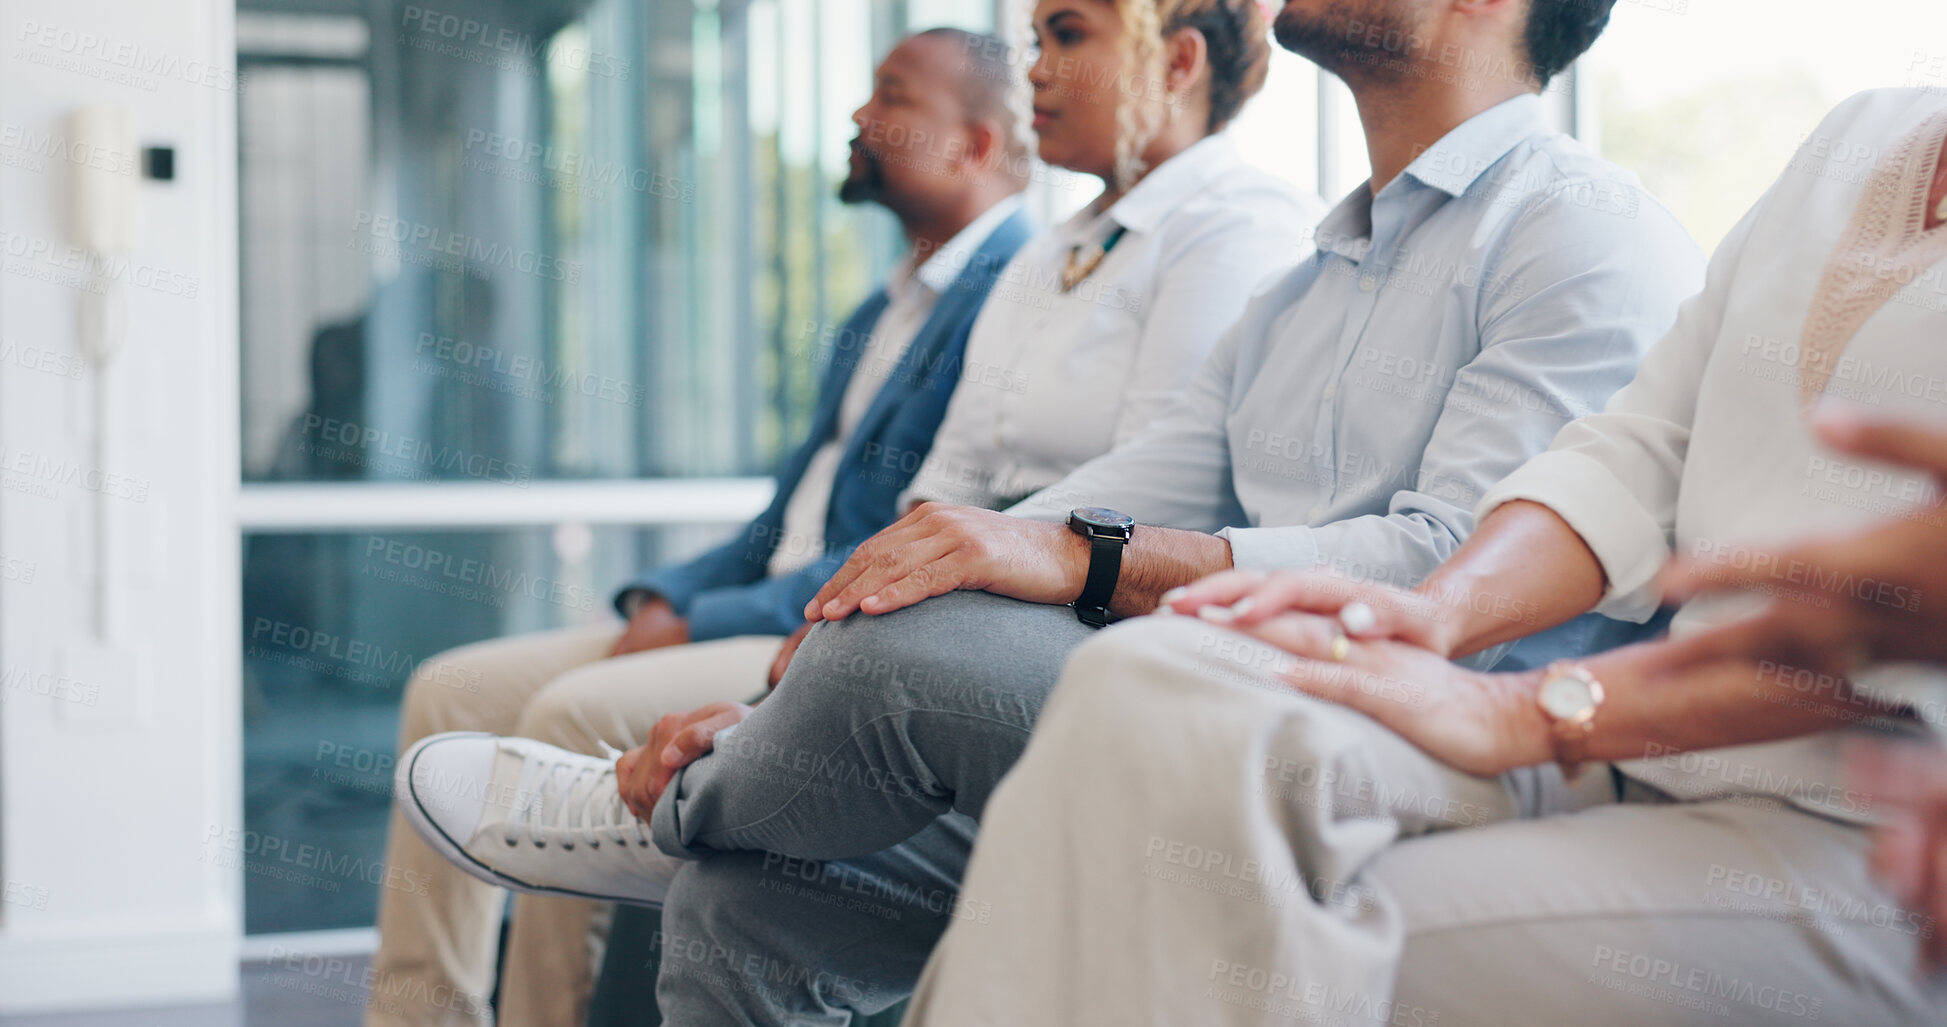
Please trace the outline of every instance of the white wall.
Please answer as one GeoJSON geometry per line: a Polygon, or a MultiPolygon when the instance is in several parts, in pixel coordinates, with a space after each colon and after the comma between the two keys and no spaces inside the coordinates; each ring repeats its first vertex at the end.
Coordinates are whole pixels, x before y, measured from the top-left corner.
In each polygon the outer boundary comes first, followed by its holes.
{"type": "Polygon", "coordinates": [[[240,825],[237,639],[235,189],[233,15],[228,0],[0,0],[0,880],[0,1012],[226,998],[235,991],[242,891],[224,835],[240,825]],[[127,264],[108,267],[127,299],[128,342],[107,373],[115,422],[106,459],[97,464],[91,439],[97,368],[66,376],[78,349],[89,268],[75,267],[67,205],[74,151],[65,139],[67,114],[81,103],[126,106],[140,142],[176,147],[176,181],[138,183],[138,237],[127,264]],[[106,646],[97,641],[90,597],[96,503],[111,510],[112,593],[121,600],[106,646]]]}

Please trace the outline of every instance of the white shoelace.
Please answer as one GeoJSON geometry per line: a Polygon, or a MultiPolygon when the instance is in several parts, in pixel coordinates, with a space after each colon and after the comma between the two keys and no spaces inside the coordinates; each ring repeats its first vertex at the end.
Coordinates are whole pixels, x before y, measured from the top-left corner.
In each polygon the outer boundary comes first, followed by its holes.
{"type": "Polygon", "coordinates": [[[646,825],[633,814],[621,800],[615,784],[614,758],[621,754],[603,742],[609,761],[605,766],[585,757],[571,762],[530,755],[525,761],[515,795],[522,802],[516,816],[509,816],[503,837],[508,846],[517,845],[523,830],[535,847],[545,847],[547,835],[556,838],[563,849],[572,850],[577,840],[598,848],[604,836],[619,845],[627,845],[632,837],[640,847],[651,844],[646,825]]]}

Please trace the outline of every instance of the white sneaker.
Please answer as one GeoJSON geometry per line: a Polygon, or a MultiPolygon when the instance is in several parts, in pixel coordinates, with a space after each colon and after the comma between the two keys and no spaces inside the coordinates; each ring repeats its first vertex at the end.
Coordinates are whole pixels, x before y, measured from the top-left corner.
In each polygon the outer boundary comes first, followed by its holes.
{"type": "Polygon", "coordinates": [[[660,905],[682,860],[665,855],[651,840],[648,826],[627,809],[618,794],[614,757],[588,757],[536,741],[474,732],[447,732],[422,739],[401,757],[395,777],[395,800],[416,832],[440,853],[474,878],[519,892],[576,897],[645,905],[660,905]]]}

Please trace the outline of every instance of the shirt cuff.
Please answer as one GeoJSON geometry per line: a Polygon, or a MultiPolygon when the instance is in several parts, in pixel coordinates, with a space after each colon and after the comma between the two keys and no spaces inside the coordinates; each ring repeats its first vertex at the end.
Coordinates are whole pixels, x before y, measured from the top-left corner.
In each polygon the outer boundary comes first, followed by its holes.
{"type": "Polygon", "coordinates": [[[1662,603],[1655,577],[1670,558],[1670,544],[1660,524],[1605,465],[1581,452],[1555,449],[1536,456],[1487,491],[1475,509],[1475,523],[1480,525],[1495,508],[1511,501],[1526,500],[1546,506],[1567,522],[1595,554],[1608,580],[1608,590],[1594,612],[1620,620],[1642,623],[1654,615],[1662,603]]]}
{"type": "Polygon", "coordinates": [[[643,605],[657,597],[657,593],[649,589],[638,587],[629,587],[617,595],[614,606],[625,620],[631,620],[643,605]]]}
{"type": "Polygon", "coordinates": [[[1007,515],[1023,519],[1054,523],[1065,522],[1077,504],[1068,501],[1069,497],[1051,494],[1049,488],[1036,492],[1002,511],[1007,515]]]}
{"type": "Polygon", "coordinates": [[[1216,533],[1229,542],[1234,568],[1241,570],[1267,571],[1288,570],[1309,570],[1323,561],[1312,529],[1304,524],[1271,528],[1227,527],[1216,533]]]}

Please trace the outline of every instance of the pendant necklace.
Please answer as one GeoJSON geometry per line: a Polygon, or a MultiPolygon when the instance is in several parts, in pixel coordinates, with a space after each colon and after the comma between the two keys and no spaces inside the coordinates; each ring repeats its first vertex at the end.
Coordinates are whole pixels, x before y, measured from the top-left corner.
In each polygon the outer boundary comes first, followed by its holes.
{"type": "Polygon", "coordinates": [[[1101,244],[1086,248],[1088,255],[1084,260],[1085,247],[1079,244],[1072,246],[1060,280],[1062,293],[1068,293],[1094,272],[1126,232],[1126,227],[1118,226],[1101,244]]]}

